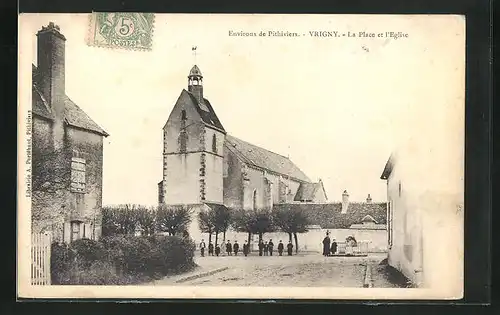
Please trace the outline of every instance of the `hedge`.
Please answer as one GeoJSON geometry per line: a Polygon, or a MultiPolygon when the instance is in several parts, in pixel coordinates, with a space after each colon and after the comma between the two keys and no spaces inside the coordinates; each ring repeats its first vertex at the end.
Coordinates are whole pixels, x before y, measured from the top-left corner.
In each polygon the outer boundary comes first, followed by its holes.
{"type": "Polygon", "coordinates": [[[133,284],[159,278],[169,275],[189,271],[195,266],[194,259],[195,244],[191,239],[174,236],[120,236],[106,237],[97,242],[89,239],[83,239],[72,242],[71,245],[56,243],[52,244],[51,261],[52,284],[107,285],[133,284]]]}

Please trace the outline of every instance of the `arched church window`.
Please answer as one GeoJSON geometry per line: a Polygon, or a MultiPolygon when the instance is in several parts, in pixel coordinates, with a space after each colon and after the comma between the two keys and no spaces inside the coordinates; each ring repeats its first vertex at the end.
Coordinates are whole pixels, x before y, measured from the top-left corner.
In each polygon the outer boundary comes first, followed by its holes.
{"type": "Polygon", "coordinates": [[[181,120],[186,120],[187,119],[186,115],[186,111],[184,110],[182,110],[181,113],[181,120]]]}
{"type": "Polygon", "coordinates": [[[255,189],[253,192],[253,210],[257,210],[257,192],[255,189]]]}
{"type": "Polygon", "coordinates": [[[187,148],[187,143],[188,137],[186,132],[182,131],[179,136],[179,151],[182,152],[186,152],[187,148]]]}
{"type": "Polygon", "coordinates": [[[212,141],[212,151],[215,153],[217,153],[217,145],[216,136],[217,135],[213,134],[212,141]]]}

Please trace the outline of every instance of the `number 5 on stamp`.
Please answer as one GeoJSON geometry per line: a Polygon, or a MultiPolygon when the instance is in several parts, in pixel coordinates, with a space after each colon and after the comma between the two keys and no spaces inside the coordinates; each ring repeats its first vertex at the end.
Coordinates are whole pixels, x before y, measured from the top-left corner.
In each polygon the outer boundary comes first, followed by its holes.
{"type": "Polygon", "coordinates": [[[151,50],[152,46],[152,37],[154,25],[154,13],[137,13],[125,12],[121,13],[117,12],[115,13],[93,12],[90,17],[90,25],[87,38],[87,44],[91,46],[135,50],[151,50]]]}

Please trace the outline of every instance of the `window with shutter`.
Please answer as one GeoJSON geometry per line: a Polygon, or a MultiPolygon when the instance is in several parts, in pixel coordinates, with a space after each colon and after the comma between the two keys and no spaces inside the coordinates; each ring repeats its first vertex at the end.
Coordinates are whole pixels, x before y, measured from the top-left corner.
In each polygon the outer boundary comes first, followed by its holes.
{"type": "Polygon", "coordinates": [[[86,183],[86,160],[78,157],[73,157],[71,164],[71,186],[70,188],[72,192],[85,193],[86,183]]]}

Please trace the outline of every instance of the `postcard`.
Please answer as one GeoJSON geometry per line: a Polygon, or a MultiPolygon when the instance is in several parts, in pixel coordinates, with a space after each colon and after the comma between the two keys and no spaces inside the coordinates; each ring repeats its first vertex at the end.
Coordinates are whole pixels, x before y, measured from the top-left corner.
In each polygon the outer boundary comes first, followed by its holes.
{"type": "Polygon", "coordinates": [[[454,15],[333,15],[167,14],[136,12],[95,12],[88,14],[23,14],[19,16],[18,256],[17,273],[19,298],[95,298],[174,299],[178,298],[415,300],[422,299],[459,299],[463,297],[465,46],[465,17],[454,15]]]}

